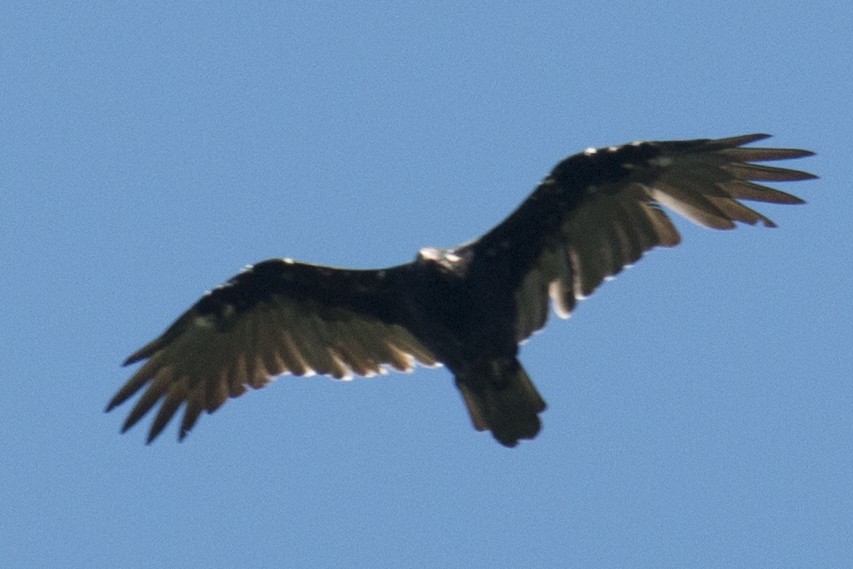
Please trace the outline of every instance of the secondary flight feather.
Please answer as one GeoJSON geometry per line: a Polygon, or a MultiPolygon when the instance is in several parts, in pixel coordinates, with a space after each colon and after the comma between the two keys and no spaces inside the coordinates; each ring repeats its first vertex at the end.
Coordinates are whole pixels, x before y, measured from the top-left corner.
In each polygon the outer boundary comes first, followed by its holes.
{"type": "Polygon", "coordinates": [[[124,432],[159,404],[147,438],[151,443],[183,406],[178,438],[183,439],[204,412],[212,413],[229,399],[263,386],[282,374],[323,374],[337,379],[411,370],[419,363],[425,366],[445,365],[453,374],[476,430],[489,430],[499,442],[509,447],[539,434],[545,402],[517,359],[519,343],[546,324],[550,305],[563,319],[570,315],[578,299],[589,296],[608,277],[613,276],[654,247],[673,247],[681,238],[662,205],[700,225],[714,229],[733,229],[737,222],[775,227],[771,220],[741,202],[750,201],[797,205],[802,199],[758,183],[808,180],[816,177],[806,172],[757,163],[806,157],[813,153],[800,149],[745,147],[769,135],[755,134],[719,139],[635,143],[585,151],[562,160],[523,203],[501,223],[478,239],[449,249],[423,248],[409,264],[374,270],[350,270],[277,259],[256,263],[205,295],[158,337],[131,355],[124,364],[143,363],[107,405],[108,412],[143,390],[123,425],[124,432]]]}

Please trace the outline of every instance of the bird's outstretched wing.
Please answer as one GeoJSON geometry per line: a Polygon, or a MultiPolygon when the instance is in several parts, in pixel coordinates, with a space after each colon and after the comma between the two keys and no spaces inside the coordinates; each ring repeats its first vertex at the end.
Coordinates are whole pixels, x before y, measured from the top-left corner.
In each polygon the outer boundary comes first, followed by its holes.
{"type": "Polygon", "coordinates": [[[789,205],[803,202],[799,198],[754,182],[775,182],[813,179],[814,174],[753,163],[805,157],[814,153],[800,149],[742,147],[769,136],[754,134],[721,139],[662,142],[641,142],[595,150],[591,149],[561,161],[519,208],[486,235],[464,247],[475,249],[472,257],[481,264],[480,269],[514,288],[516,307],[515,337],[520,342],[545,325],[551,300],[559,316],[568,317],[578,300],[588,296],[607,278],[614,275],[656,246],[670,247],[679,243],[681,237],[660,205],[666,206],[697,224],[714,229],[733,229],[737,222],[775,227],[771,220],[743,204],[740,199],[789,205]]]}
{"type": "Polygon", "coordinates": [[[143,387],[148,386],[123,424],[125,432],[158,403],[163,401],[149,431],[148,442],[154,440],[184,403],[186,404],[179,433],[181,439],[191,430],[202,411],[213,412],[230,397],[238,397],[249,387],[260,388],[280,374],[306,375],[316,373],[339,378],[384,373],[387,367],[402,371],[411,370],[417,361],[428,366],[437,365],[437,359],[397,320],[397,291],[407,275],[407,265],[381,270],[346,270],[273,259],[251,266],[224,284],[206,294],[159,337],[127,358],[125,365],[147,360],[109,402],[108,411],[126,401],[143,387]]]}

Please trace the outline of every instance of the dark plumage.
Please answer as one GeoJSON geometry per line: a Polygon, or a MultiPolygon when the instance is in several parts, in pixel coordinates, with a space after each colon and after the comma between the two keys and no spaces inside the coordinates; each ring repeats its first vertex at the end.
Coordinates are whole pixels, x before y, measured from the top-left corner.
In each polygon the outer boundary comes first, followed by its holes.
{"type": "Polygon", "coordinates": [[[605,278],[613,276],[655,246],[674,247],[681,237],[659,204],[665,205],[698,224],[715,229],[731,229],[738,222],[774,227],[772,221],[740,203],[739,199],[785,204],[803,203],[796,197],[753,182],[811,180],[813,174],[752,163],[810,156],[806,150],[742,147],[768,136],[759,134],[712,140],[635,143],[580,153],[561,161],[511,216],[479,239],[448,249],[422,249],[411,263],[379,270],[348,270],[273,259],[253,265],[205,295],[159,337],[130,356],[124,365],[146,361],[107,405],[110,411],[147,386],[123,425],[124,432],[160,402],[147,440],[152,441],[185,403],[179,434],[181,440],[193,427],[202,411],[213,412],[229,398],[265,385],[279,374],[325,374],[336,378],[383,373],[388,368],[409,372],[417,362],[427,366],[444,364],[452,371],[477,430],[491,430],[496,439],[508,447],[538,434],[545,403],[517,359],[518,344],[545,325],[550,301],[561,318],[569,316],[577,300],[590,295],[605,278]]]}

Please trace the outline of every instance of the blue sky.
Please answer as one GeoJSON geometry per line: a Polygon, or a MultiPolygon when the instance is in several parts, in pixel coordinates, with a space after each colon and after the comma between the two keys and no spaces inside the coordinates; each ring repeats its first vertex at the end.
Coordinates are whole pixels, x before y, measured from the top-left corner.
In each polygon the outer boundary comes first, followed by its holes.
{"type": "Polygon", "coordinates": [[[0,402],[5,432],[0,439],[0,562],[7,567],[581,567],[840,567],[853,565],[853,399],[851,230],[853,9],[844,3],[635,3],[385,3],[284,8],[275,3],[5,4],[0,9],[0,239],[4,264],[0,402]],[[760,206],[781,227],[717,233],[678,222],[685,240],[678,249],[654,252],[584,302],[569,322],[555,320],[522,349],[521,358],[549,405],[540,437],[509,450],[473,429],[447,370],[440,369],[341,383],[321,378],[284,378],[203,418],[186,442],[177,444],[174,425],[151,447],[144,444],[146,425],[118,435],[127,406],[105,415],[103,406],[132,371],[119,366],[126,356],[159,333],[203,292],[252,262],[281,255],[311,262],[367,268],[406,262],[424,245],[449,246],[481,234],[508,214],[560,158],[585,148],[635,140],[710,137],[767,131],[776,145],[813,149],[818,156],[790,164],[820,174],[821,180],[784,186],[809,201],[804,207],[760,206]]]}

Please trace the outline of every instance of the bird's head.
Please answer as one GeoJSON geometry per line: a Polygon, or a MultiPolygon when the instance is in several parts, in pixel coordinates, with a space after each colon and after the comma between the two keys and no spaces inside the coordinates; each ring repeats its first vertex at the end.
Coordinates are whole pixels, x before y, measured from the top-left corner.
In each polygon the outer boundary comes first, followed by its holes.
{"type": "Polygon", "coordinates": [[[420,264],[436,266],[443,271],[451,271],[455,272],[459,271],[462,267],[463,258],[455,254],[452,250],[429,247],[419,249],[415,262],[420,264]]]}

